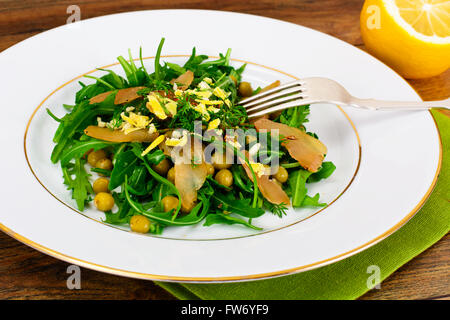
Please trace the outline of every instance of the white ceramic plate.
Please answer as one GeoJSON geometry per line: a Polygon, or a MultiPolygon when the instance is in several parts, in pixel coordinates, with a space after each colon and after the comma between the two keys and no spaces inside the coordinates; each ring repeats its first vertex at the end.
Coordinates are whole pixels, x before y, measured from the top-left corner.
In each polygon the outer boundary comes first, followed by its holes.
{"type": "MultiPolygon", "coordinates": [[[[106,16],[60,27],[40,34],[18,44],[0,54],[3,121],[0,129],[3,154],[0,172],[3,182],[0,186],[2,205],[0,216],[1,229],[17,239],[41,251],[66,261],[101,271],[132,277],[173,281],[234,281],[264,278],[303,271],[337,261],[367,248],[397,230],[414,215],[429,195],[436,181],[441,161],[441,144],[436,126],[429,112],[386,112],[364,111],[324,104],[312,106],[308,129],[317,133],[329,149],[327,158],[336,164],[337,169],[331,178],[309,186],[310,195],[319,192],[329,206],[321,210],[292,210],[282,220],[269,214],[253,221],[265,229],[259,233],[238,226],[226,226],[166,228],[162,236],[141,235],[101,223],[102,214],[88,209],[80,215],[63,184],[59,167],[50,163],[51,141],[56,125],[44,111],[48,107],[57,115],[64,114],[63,103],[73,103],[79,77],[95,68],[113,64],[118,55],[126,55],[129,47],[137,55],[140,45],[148,57],[154,53],[161,37],[167,38],[164,48],[165,61],[183,62],[194,45],[198,52],[214,56],[232,47],[233,64],[239,65],[244,61],[249,63],[244,77],[257,85],[264,85],[278,79],[285,82],[297,77],[322,76],[337,80],[356,96],[396,100],[419,100],[418,96],[406,82],[390,69],[366,53],[330,36],[296,25],[262,17],[224,12],[192,10],[161,10],[136,12],[106,16]]],[[[152,69],[153,58],[144,59],[148,70],[152,69]]],[[[111,69],[120,70],[116,64],[111,69]]]]}

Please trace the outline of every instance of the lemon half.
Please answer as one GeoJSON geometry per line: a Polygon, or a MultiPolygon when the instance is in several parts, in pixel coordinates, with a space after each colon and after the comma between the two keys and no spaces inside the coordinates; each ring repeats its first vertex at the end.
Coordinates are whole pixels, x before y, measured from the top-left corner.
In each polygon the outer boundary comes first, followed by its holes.
{"type": "Polygon", "coordinates": [[[360,23],[362,37],[368,51],[390,66],[406,78],[425,78],[437,75],[447,70],[450,66],[450,0],[366,0],[361,12],[360,23]]]}

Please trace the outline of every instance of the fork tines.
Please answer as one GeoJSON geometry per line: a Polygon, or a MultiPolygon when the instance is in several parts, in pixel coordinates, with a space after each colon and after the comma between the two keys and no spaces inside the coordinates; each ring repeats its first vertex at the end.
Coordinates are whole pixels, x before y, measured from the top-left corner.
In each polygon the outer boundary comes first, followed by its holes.
{"type": "Polygon", "coordinates": [[[265,114],[270,113],[299,105],[299,100],[305,98],[303,83],[299,80],[297,80],[260,93],[248,98],[244,99],[239,102],[246,110],[249,118],[257,117],[265,114]]]}

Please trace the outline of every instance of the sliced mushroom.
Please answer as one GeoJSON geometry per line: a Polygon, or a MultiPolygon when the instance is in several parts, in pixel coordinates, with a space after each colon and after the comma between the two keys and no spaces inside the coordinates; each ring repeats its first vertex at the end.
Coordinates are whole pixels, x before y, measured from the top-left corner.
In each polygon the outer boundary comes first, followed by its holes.
{"type": "MultiPolygon", "coordinates": [[[[131,102],[135,100],[144,97],[140,95],[137,92],[143,89],[147,88],[143,86],[139,86],[137,87],[126,88],[124,89],[119,89],[116,94],[114,101],[114,104],[118,105],[131,102]]],[[[90,104],[99,103],[104,101],[113,91],[108,91],[95,96],[90,99],[90,104]]]]}
{"type": "Polygon", "coordinates": [[[197,200],[197,192],[203,185],[207,176],[207,165],[204,159],[203,146],[199,140],[189,138],[188,143],[182,147],[174,147],[171,153],[172,161],[176,164],[174,165],[175,175],[175,187],[179,190],[181,197],[181,209],[183,213],[190,212],[196,204],[197,200]]]}
{"type": "MultiPolygon", "coordinates": [[[[264,197],[266,199],[270,202],[274,204],[282,204],[289,205],[290,201],[289,197],[276,180],[270,178],[270,174],[264,174],[260,176],[257,174],[255,174],[258,188],[264,197]]],[[[249,167],[245,161],[241,160],[243,166],[250,180],[253,182],[253,176],[251,171],[249,167]]],[[[246,152],[247,158],[248,156],[248,152],[246,152]]]]}
{"type": "Polygon", "coordinates": [[[190,85],[194,79],[194,75],[192,71],[188,70],[177,78],[171,80],[170,83],[172,84],[176,83],[177,84],[179,89],[182,90],[186,90],[190,85]]]}
{"type": "Polygon", "coordinates": [[[186,163],[180,162],[175,164],[174,168],[175,172],[175,187],[179,190],[181,197],[181,208],[182,212],[186,213],[191,211],[196,204],[197,198],[197,192],[203,185],[206,179],[207,173],[207,167],[205,161],[199,164],[193,165],[190,163],[186,163]]]}
{"type": "Polygon", "coordinates": [[[278,130],[278,134],[283,138],[282,146],[286,148],[291,156],[293,158],[299,162],[299,164],[311,172],[316,172],[321,167],[324,157],[327,152],[327,148],[322,142],[303,131],[297,128],[290,127],[284,124],[279,123],[266,119],[261,119],[253,123],[258,131],[265,130],[271,131],[274,130],[278,130]]]}
{"type": "Polygon", "coordinates": [[[112,130],[108,128],[103,128],[96,126],[90,126],[87,127],[84,131],[85,134],[96,139],[105,141],[114,142],[151,142],[157,138],[159,134],[157,132],[150,134],[147,129],[142,129],[134,131],[127,134],[120,130],[112,130]]]}
{"type": "Polygon", "coordinates": [[[259,93],[261,93],[275,88],[279,86],[282,83],[278,80],[274,82],[261,89],[259,93]]]}

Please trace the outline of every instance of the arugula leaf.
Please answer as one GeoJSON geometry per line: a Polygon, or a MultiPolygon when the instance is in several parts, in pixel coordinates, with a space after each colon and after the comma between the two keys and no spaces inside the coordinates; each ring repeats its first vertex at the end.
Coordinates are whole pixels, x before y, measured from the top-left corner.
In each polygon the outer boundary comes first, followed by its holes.
{"type": "Polygon", "coordinates": [[[175,71],[178,74],[182,74],[186,72],[186,69],[176,64],[167,62],[165,64],[171,69],[175,71]]]}
{"type": "Polygon", "coordinates": [[[75,106],[76,105],[73,105],[63,104],[63,106],[67,111],[71,112],[75,106]]]}
{"type": "Polygon", "coordinates": [[[115,90],[115,87],[106,81],[104,79],[89,75],[84,75],[85,78],[95,79],[98,82],[96,83],[100,83],[102,84],[111,90],[115,90]]]}
{"type": "Polygon", "coordinates": [[[46,108],[47,114],[57,122],[62,122],[62,119],[61,119],[57,117],[51,112],[49,108],[46,108]]]}
{"type": "Polygon", "coordinates": [[[253,89],[252,95],[257,95],[255,94],[261,93],[259,92],[263,89],[261,87],[257,87],[254,91],[253,89]]]}
{"type": "Polygon", "coordinates": [[[232,165],[231,170],[233,176],[234,184],[242,190],[249,193],[253,193],[253,185],[249,179],[247,177],[242,166],[233,166],[232,165]]]}
{"type": "Polygon", "coordinates": [[[143,166],[135,166],[133,170],[133,173],[130,178],[130,186],[137,187],[142,187],[145,183],[147,176],[147,172],[145,167],[143,166]]]}
{"type": "Polygon", "coordinates": [[[116,225],[120,225],[129,223],[130,217],[131,216],[120,217],[119,213],[107,212],[105,212],[105,220],[103,220],[103,222],[116,225]]]}
{"type": "Polygon", "coordinates": [[[320,180],[325,179],[332,175],[333,172],[335,171],[336,167],[332,162],[323,162],[320,170],[312,174],[308,179],[308,183],[320,181],[320,180]]]}
{"type": "Polygon", "coordinates": [[[90,122],[96,116],[104,114],[113,113],[114,111],[114,104],[107,104],[115,98],[111,94],[103,103],[91,105],[90,106],[89,101],[84,101],[76,105],[71,113],[64,116],[56,132],[53,140],[57,143],[54,148],[51,155],[51,161],[56,164],[65,150],[72,144],[74,136],[77,133],[82,134],[82,130],[87,126],[87,122],[90,122]]]}
{"type": "Polygon", "coordinates": [[[290,174],[288,181],[289,182],[290,190],[292,198],[292,207],[317,206],[326,206],[326,203],[320,203],[319,200],[320,195],[318,193],[313,197],[308,196],[307,193],[306,183],[309,182],[309,178],[314,174],[308,171],[303,169],[300,169],[290,174]]]}
{"type": "Polygon", "coordinates": [[[154,75],[156,80],[160,80],[161,79],[160,72],[161,65],[160,64],[160,58],[162,49],[165,39],[166,38],[162,38],[158,46],[157,52],[155,58],[155,68],[154,75]]]}
{"type": "Polygon", "coordinates": [[[115,89],[121,89],[126,87],[126,83],[125,79],[115,73],[114,71],[106,69],[98,68],[98,70],[108,72],[108,74],[101,77],[101,79],[112,85],[115,89]]]}
{"type": "Polygon", "coordinates": [[[129,49],[129,63],[122,55],[117,58],[122,67],[125,72],[128,82],[129,86],[132,87],[143,85],[146,80],[148,76],[141,68],[137,68],[135,64],[131,55],[131,51],[129,49]]]}
{"type": "Polygon", "coordinates": [[[159,164],[160,162],[166,158],[162,150],[157,149],[146,155],[146,160],[151,164],[159,164]]]}
{"type": "Polygon", "coordinates": [[[131,66],[126,60],[123,56],[118,56],[117,59],[121,65],[125,73],[128,80],[129,85],[132,86],[136,84],[137,82],[137,78],[131,66]]]}
{"type": "Polygon", "coordinates": [[[325,203],[320,203],[319,200],[320,196],[318,192],[315,196],[311,197],[307,195],[305,197],[303,201],[301,206],[303,207],[308,206],[317,206],[322,207],[328,205],[325,203]]]}
{"type": "Polygon", "coordinates": [[[255,218],[260,216],[264,214],[264,210],[260,208],[253,208],[250,204],[251,199],[232,199],[223,195],[224,194],[216,193],[211,196],[222,206],[223,209],[240,215],[246,217],[251,218],[255,218]]]}
{"type": "Polygon", "coordinates": [[[75,160],[74,167],[70,169],[67,167],[62,167],[63,171],[64,183],[69,187],[67,188],[72,190],[72,198],[76,201],[78,209],[81,211],[83,211],[85,207],[85,203],[89,200],[89,195],[93,193],[92,187],[88,179],[90,175],[86,171],[84,167],[86,160],[79,158],[75,160]],[[71,177],[74,176],[74,178],[71,177]]]}
{"type": "Polygon", "coordinates": [[[128,187],[131,193],[135,194],[136,195],[143,196],[149,193],[149,192],[153,186],[155,180],[152,179],[147,182],[149,183],[146,182],[147,178],[147,171],[145,167],[141,165],[137,165],[139,166],[135,166],[132,174],[130,178],[128,187]]]}
{"type": "Polygon", "coordinates": [[[291,127],[300,128],[304,128],[303,125],[304,123],[308,122],[307,116],[310,114],[309,105],[304,105],[302,106],[298,106],[296,107],[283,110],[279,118],[280,122],[287,125],[291,127]]]}
{"type": "Polygon", "coordinates": [[[214,214],[210,214],[206,216],[206,220],[205,221],[204,226],[210,226],[214,224],[225,224],[229,225],[236,224],[240,224],[255,230],[262,230],[262,228],[257,227],[244,220],[234,217],[220,213],[216,213],[214,214]]]}
{"type": "MultiPolygon", "coordinates": [[[[168,195],[173,194],[173,192],[167,185],[162,183],[158,183],[154,189],[153,187],[152,193],[152,197],[153,201],[160,203],[162,199],[163,198],[168,195]]],[[[162,204],[160,204],[160,207],[162,211],[162,204]]]]}
{"type": "Polygon", "coordinates": [[[91,168],[90,171],[93,172],[100,174],[104,176],[106,176],[110,177],[112,171],[110,170],[98,168],[91,168]]]}
{"type": "Polygon", "coordinates": [[[72,146],[68,149],[64,151],[61,156],[61,165],[64,166],[71,160],[75,158],[81,158],[87,152],[92,149],[96,151],[104,148],[115,143],[98,140],[94,139],[92,139],[85,141],[78,141],[72,146]]]}
{"type": "Polygon", "coordinates": [[[140,47],[139,52],[139,57],[141,64],[141,68],[143,71],[145,75],[147,80],[148,80],[149,76],[149,75],[144,65],[142,54],[142,47],[140,47]]]}
{"type": "Polygon", "coordinates": [[[127,177],[125,180],[125,192],[126,198],[131,207],[137,212],[147,217],[164,225],[171,226],[180,226],[196,224],[203,220],[207,213],[209,209],[209,202],[203,199],[186,215],[179,217],[173,211],[165,212],[161,212],[153,209],[159,209],[156,207],[146,211],[142,204],[132,199],[128,191],[127,184],[127,177]]]}
{"type": "MultiPolygon", "coordinates": [[[[123,219],[128,217],[129,218],[135,211],[132,209],[127,200],[124,192],[119,193],[113,192],[113,196],[115,200],[115,202],[119,209],[117,213],[118,218],[123,219]]],[[[124,184],[123,186],[122,184],[122,189],[125,188],[124,184]]]]}
{"type": "Polygon", "coordinates": [[[184,64],[184,68],[187,69],[189,69],[195,71],[196,68],[204,61],[208,59],[208,56],[206,55],[196,55],[196,49],[195,46],[192,50],[192,53],[190,57],[186,63],[184,64]]]}
{"type": "Polygon", "coordinates": [[[78,104],[82,102],[83,101],[88,100],[93,97],[99,94],[109,91],[109,88],[101,84],[96,83],[88,85],[85,85],[81,82],[78,83],[83,87],[76,93],[75,103],[78,104]]]}
{"type": "Polygon", "coordinates": [[[112,171],[110,180],[109,185],[109,190],[113,190],[119,186],[124,182],[126,175],[131,176],[135,167],[139,160],[136,156],[133,151],[129,150],[119,153],[115,158],[115,162],[114,167],[112,171]]]}
{"type": "MultiPolygon", "coordinates": [[[[150,167],[150,164],[146,157],[141,157],[142,151],[142,146],[139,144],[133,144],[131,152],[133,152],[135,156],[143,161],[144,165],[149,173],[154,179],[160,183],[165,185],[177,195],[178,199],[181,199],[181,195],[178,190],[173,183],[166,179],[161,176],[150,167]]],[[[154,150],[150,155],[150,159],[157,161],[156,159],[160,159],[160,150],[154,150]]],[[[172,217],[172,221],[176,219],[181,207],[181,201],[179,201],[177,208],[172,217]]],[[[127,180],[126,176],[124,180],[127,180]]]]}
{"type": "Polygon", "coordinates": [[[120,193],[112,192],[112,195],[115,201],[115,203],[119,209],[116,213],[109,211],[105,212],[105,218],[104,222],[117,225],[125,224],[129,223],[130,218],[135,212],[128,203],[124,194],[125,193],[120,193]]]}
{"type": "Polygon", "coordinates": [[[291,173],[290,173],[288,181],[291,189],[292,197],[292,207],[300,207],[307,193],[306,182],[308,178],[312,173],[304,169],[300,169],[291,173]]]}

